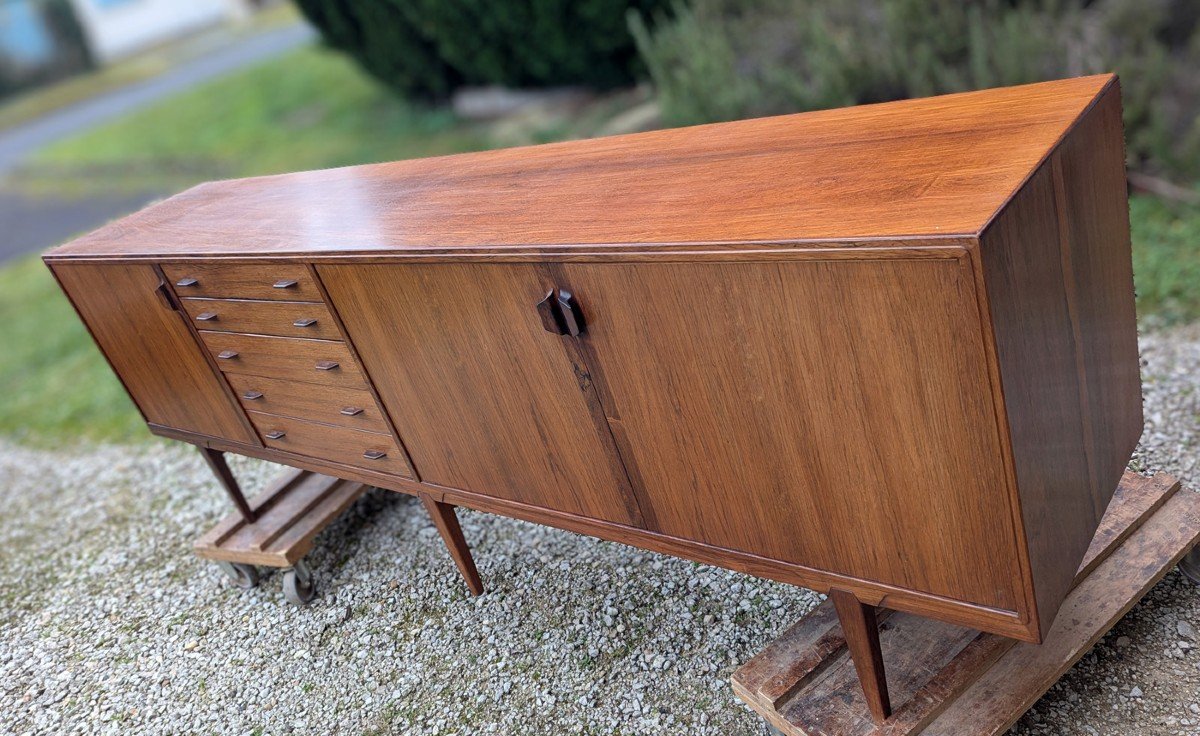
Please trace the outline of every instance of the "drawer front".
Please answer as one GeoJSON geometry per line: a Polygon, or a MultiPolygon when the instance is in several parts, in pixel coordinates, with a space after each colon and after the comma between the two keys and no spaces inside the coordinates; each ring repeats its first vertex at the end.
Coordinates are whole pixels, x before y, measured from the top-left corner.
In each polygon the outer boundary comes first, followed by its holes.
{"type": "Polygon", "coordinates": [[[371,393],[367,390],[307,384],[257,376],[229,373],[227,378],[243,406],[248,411],[302,419],[366,431],[390,434],[390,430],[371,393]]]}
{"type": "Polygon", "coordinates": [[[199,329],[268,335],[337,340],[341,339],[340,332],[324,303],[196,298],[186,298],[181,300],[183,307],[199,329]]]}
{"type": "Polygon", "coordinates": [[[332,341],[248,335],[207,331],[200,331],[200,335],[222,371],[232,374],[243,374],[279,378],[284,380],[360,389],[365,386],[365,381],[356,363],[344,343],[332,341]]]}
{"type": "Polygon", "coordinates": [[[168,264],[161,267],[179,297],[204,297],[323,302],[323,296],[305,265],[280,263],[243,265],[210,263],[206,264],[168,264]]]}
{"type": "Polygon", "coordinates": [[[390,435],[372,433],[254,412],[247,413],[267,447],[367,469],[412,478],[412,471],[390,435]]]}

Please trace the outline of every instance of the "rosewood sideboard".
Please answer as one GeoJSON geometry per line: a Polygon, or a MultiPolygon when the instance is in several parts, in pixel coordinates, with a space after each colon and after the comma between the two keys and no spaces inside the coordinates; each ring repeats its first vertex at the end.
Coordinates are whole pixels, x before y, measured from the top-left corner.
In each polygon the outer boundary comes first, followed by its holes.
{"type": "Polygon", "coordinates": [[[859,672],[873,664],[868,629],[876,606],[905,611],[1037,643],[1053,620],[1142,431],[1142,421],[1119,84],[1105,75],[908,101],[515,149],[202,184],[47,253],[45,259],[154,433],[217,451],[238,453],[461,506],[533,521],[834,594],[846,630],[865,632],[859,672]]]}

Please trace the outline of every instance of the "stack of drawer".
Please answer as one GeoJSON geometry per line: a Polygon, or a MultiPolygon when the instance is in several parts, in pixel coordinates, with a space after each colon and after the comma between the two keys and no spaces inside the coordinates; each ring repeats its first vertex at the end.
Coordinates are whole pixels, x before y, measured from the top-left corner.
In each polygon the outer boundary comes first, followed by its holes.
{"type": "Polygon", "coordinates": [[[256,265],[188,264],[162,267],[180,302],[267,447],[407,477],[414,476],[369,385],[309,269],[301,264],[256,265]]]}

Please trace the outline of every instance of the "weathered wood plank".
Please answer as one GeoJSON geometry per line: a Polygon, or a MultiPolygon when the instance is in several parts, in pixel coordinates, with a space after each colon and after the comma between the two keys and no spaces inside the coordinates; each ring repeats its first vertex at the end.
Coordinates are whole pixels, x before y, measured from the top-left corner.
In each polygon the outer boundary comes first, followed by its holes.
{"type": "Polygon", "coordinates": [[[265,550],[270,553],[280,554],[294,561],[305,555],[311,550],[315,536],[333,521],[366,491],[368,487],[351,481],[342,481],[334,485],[311,504],[306,506],[302,520],[289,525],[265,550]]]}
{"type": "Polygon", "coordinates": [[[332,520],[369,488],[364,484],[303,471],[288,471],[249,503],[258,518],[253,524],[247,524],[237,512],[231,513],[194,543],[195,553],[203,558],[275,567],[289,567],[311,549],[313,538],[332,520]]]}
{"type": "MultiPolygon", "coordinates": [[[[269,487],[248,502],[257,517],[263,513],[294,484],[311,474],[304,470],[291,469],[273,480],[269,487]]],[[[241,529],[246,523],[240,514],[230,514],[222,518],[220,522],[199,538],[195,543],[196,548],[219,546],[232,535],[241,529]]]]}
{"type": "MultiPolygon", "coordinates": [[[[831,603],[827,600],[733,674],[734,692],[784,733],[800,736],[898,736],[920,733],[932,724],[941,729],[954,712],[965,712],[961,704],[1004,663],[1020,671],[1040,672],[1038,663],[1011,663],[1019,642],[903,613],[893,613],[882,627],[880,639],[896,712],[882,726],[871,721],[831,603]]],[[[1123,572],[1130,578],[1143,579],[1145,590],[1179,558],[1200,532],[1199,512],[1200,498],[1191,493],[1177,494],[1179,483],[1165,474],[1148,478],[1126,472],[1079,569],[1076,584],[1079,591],[1092,590],[1100,570],[1111,576],[1122,572],[1111,559],[1125,559],[1135,546],[1146,546],[1149,536],[1160,540],[1159,549],[1178,547],[1169,558],[1151,555],[1123,572]],[[1176,537],[1163,538],[1162,528],[1176,529],[1176,537]]],[[[1016,697],[1011,724],[1066,670],[1064,666],[1038,690],[1031,699],[1016,697]]],[[[1142,594],[1133,587],[1127,598],[1114,594],[1108,604],[1131,607],[1142,594]]],[[[976,733],[968,729],[973,716],[963,715],[959,722],[939,733],[976,733]]],[[[1046,646],[1018,645],[1036,652],[1056,643],[1047,639],[1046,646]]],[[[1077,660],[1095,640],[1091,639],[1074,655],[1077,660]]],[[[1105,632],[1119,615],[1102,621],[1105,632]]]]}
{"type": "Polygon", "coordinates": [[[1040,647],[1019,642],[924,732],[928,736],[991,736],[1005,732],[1190,550],[1200,538],[1200,494],[1188,491],[1173,494],[1164,505],[1069,594],[1045,642],[1040,647]]]}
{"type": "Polygon", "coordinates": [[[1142,522],[1147,519],[1172,497],[1179,489],[1179,482],[1170,476],[1159,474],[1148,477],[1126,472],[1109,505],[1076,575],[1073,585],[1077,585],[1086,577],[1115,549],[1129,536],[1138,530],[1142,522]]]}

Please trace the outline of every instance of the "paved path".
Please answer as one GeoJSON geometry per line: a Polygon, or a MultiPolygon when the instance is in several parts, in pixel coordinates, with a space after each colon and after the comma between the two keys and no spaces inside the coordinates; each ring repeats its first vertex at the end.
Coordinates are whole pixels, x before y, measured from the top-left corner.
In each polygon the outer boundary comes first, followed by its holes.
{"type": "MultiPolygon", "coordinates": [[[[315,34],[311,27],[298,23],[244,38],[173,68],[156,77],[115,90],[51,113],[28,123],[0,132],[0,178],[10,174],[27,155],[40,148],[166,98],[196,85],[276,56],[314,39],[315,34]]],[[[40,251],[137,209],[165,193],[126,194],[85,198],[28,197],[15,192],[0,190],[0,264],[22,254],[40,251]]]]}
{"type": "Polygon", "coordinates": [[[136,210],[158,197],[154,194],[126,194],[80,199],[63,199],[52,197],[27,197],[17,193],[0,191],[0,265],[10,259],[28,253],[41,251],[101,225],[115,218],[136,210]]]}
{"type": "Polygon", "coordinates": [[[45,145],[80,132],[209,80],[281,54],[315,38],[315,31],[301,22],[241,39],[154,77],[98,96],[56,111],[28,123],[0,132],[0,176],[7,174],[28,154],[45,145]]]}

